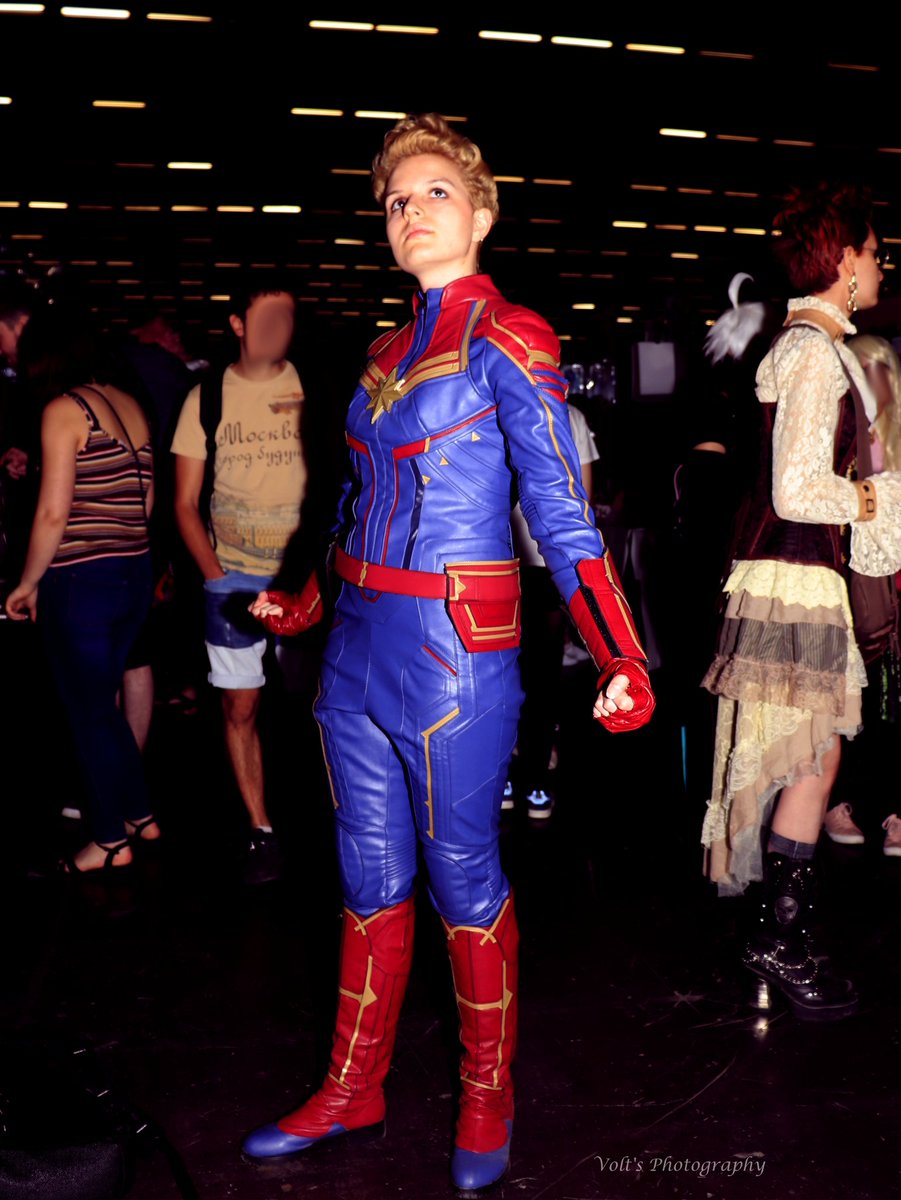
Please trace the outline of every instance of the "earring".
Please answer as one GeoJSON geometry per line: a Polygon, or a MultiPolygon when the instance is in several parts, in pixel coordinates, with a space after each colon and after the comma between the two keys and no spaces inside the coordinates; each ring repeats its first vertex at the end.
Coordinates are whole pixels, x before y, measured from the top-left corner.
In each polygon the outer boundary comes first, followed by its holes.
{"type": "Polygon", "coordinates": [[[858,289],[858,283],[856,273],[853,273],[848,283],[849,293],[847,303],[847,308],[849,315],[858,311],[858,305],[856,297],[858,289]]]}

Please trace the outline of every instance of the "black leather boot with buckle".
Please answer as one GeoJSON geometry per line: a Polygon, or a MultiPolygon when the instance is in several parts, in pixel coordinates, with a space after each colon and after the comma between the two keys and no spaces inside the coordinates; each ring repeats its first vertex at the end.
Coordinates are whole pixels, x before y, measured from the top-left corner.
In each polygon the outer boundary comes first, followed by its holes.
{"type": "Polygon", "coordinates": [[[770,1008],[772,987],[780,992],[797,1018],[806,1021],[830,1021],[842,1019],[857,1011],[858,998],[851,981],[833,976],[825,955],[815,953],[812,944],[813,891],[815,871],[811,862],[791,859],[775,852],[766,854],[762,909],[757,929],[743,954],[743,963],[759,980],[758,1007],[770,1008]]]}

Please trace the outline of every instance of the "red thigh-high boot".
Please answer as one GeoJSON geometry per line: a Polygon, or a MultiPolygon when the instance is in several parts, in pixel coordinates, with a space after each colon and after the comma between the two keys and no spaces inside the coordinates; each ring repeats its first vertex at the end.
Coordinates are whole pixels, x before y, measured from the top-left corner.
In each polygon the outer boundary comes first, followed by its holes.
{"type": "Polygon", "coordinates": [[[383,1087],[394,1045],[397,1023],[409,974],[413,948],[414,902],[412,898],[363,918],[345,908],[341,947],[338,1012],[329,1069],[324,1083],[304,1105],[278,1121],[255,1130],[244,1139],[243,1150],[250,1157],[264,1159],[298,1153],[327,1138],[351,1132],[376,1136],[382,1132],[385,1110],[383,1087]]]}
{"type": "Polygon", "coordinates": [[[464,1050],[461,1062],[461,1098],[451,1170],[454,1186],[471,1192],[494,1184],[508,1167],[513,1118],[513,1094],[510,1066],[515,1047],[518,935],[511,892],[491,927],[453,926],[444,921],[461,1024],[461,1039],[464,1050]]]}

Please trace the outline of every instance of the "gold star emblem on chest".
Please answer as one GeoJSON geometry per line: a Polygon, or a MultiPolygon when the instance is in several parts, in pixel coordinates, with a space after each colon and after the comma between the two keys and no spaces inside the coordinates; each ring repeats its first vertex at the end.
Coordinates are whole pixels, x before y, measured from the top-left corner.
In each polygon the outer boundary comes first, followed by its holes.
{"type": "Polygon", "coordinates": [[[376,419],[384,412],[390,412],[394,404],[403,397],[404,379],[397,380],[397,369],[395,366],[388,376],[383,379],[377,386],[367,406],[367,411],[372,409],[371,423],[375,423],[376,419]]]}

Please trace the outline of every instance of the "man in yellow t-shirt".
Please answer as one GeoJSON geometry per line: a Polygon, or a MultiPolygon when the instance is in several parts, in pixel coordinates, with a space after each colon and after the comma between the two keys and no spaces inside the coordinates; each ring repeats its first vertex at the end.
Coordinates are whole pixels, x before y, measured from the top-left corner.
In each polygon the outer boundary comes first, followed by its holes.
{"type": "Polygon", "coordinates": [[[278,572],[289,540],[297,529],[308,477],[301,438],[302,385],[295,367],[285,358],[294,332],[295,300],[288,291],[259,289],[234,297],[229,321],[240,345],[239,359],[223,372],[221,416],[216,432],[209,530],[200,512],[208,445],[200,414],[200,386],[194,388],[185,401],[171,446],[176,457],[175,516],[183,539],[204,578],[207,650],[210,664],[209,682],[222,691],[227,750],[252,828],[245,876],[249,882],[263,882],[279,875],[281,855],[265,805],[263,767],[257,722],[266,638],[245,609],[278,572]]]}

